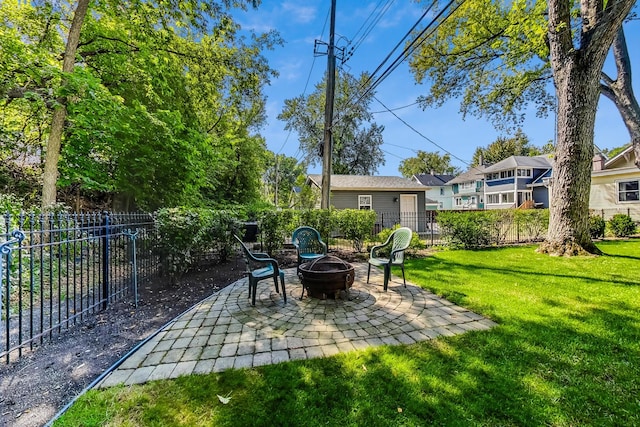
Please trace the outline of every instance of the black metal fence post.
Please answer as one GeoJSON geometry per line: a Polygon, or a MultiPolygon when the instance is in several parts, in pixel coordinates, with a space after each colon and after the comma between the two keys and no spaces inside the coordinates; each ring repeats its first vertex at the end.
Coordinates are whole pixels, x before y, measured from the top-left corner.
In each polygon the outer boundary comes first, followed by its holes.
{"type": "Polygon", "coordinates": [[[102,296],[103,300],[102,307],[103,310],[107,308],[109,300],[109,274],[110,270],[109,265],[110,265],[109,258],[110,253],[109,244],[109,233],[110,221],[108,212],[104,212],[102,236],[103,236],[102,252],[102,256],[103,260],[102,267],[103,280],[102,287],[103,292],[102,296]]]}

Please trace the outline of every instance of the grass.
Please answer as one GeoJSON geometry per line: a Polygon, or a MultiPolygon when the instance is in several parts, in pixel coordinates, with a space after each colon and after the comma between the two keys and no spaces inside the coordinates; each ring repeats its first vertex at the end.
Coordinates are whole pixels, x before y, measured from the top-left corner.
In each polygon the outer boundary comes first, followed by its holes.
{"type": "Polygon", "coordinates": [[[248,370],[240,370],[154,382],[144,385],[90,391],[75,403],[54,425],[61,426],[121,425],[126,426],[246,426],[272,425],[409,426],[440,425],[517,426],[640,425],[640,240],[602,242],[598,245],[606,255],[599,257],[555,258],[537,254],[532,246],[473,251],[441,251],[425,259],[407,261],[407,279],[497,321],[500,325],[488,331],[477,332],[405,346],[386,346],[319,359],[285,363],[248,370]],[[216,395],[231,397],[226,405],[216,395]]]}

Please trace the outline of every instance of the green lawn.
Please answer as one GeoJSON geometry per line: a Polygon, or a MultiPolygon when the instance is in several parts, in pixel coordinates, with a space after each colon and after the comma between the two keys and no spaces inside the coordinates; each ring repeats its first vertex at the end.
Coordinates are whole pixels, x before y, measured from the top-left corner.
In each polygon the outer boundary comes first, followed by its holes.
{"type": "Polygon", "coordinates": [[[157,382],[137,386],[87,392],[55,425],[60,426],[118,425],[141,426],[242,426],[275,425],[318,426],[322,425],[383,426],[465,425],[507,426],[542,425],[567,426],[640,426],[640,240],[597,243],[606,255],[600,257],[556,258],[536,254],[532,246],[473,251],[443,251],[425,259],[407,261],[407,279],[497,321],[498,328],[406,346],[387,346],[325,358],[157,382]],[[230,396],[229,404],[222,404],[216,395],[230,396]]]}

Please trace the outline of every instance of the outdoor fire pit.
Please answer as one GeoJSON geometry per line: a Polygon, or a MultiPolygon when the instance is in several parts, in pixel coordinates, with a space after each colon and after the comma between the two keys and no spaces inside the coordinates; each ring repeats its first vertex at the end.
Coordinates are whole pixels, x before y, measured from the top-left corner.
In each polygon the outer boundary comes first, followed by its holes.
{"type": "Polygon", "coordinates": [[[305,288],[310,297],[323,299],[330,298],[334,298],[339,295],[340,291],[344,290],[347,294],[354,281],[355,276],[354,267],[350,264],[334,256],[327,255],[310,262],[300,265],[298,274],[303,286],[302,294],[300,299],[302,299],[305,288]]]}

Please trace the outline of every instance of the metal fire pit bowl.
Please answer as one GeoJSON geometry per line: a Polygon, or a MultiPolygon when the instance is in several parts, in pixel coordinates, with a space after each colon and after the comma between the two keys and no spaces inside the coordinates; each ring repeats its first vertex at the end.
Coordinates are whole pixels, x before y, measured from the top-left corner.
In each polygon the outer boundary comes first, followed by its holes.
{"type": "Polygon", "coordinates": [[[345,291],[347,297],[348,292],[354,281],[355,276],[354,267],[350,264],[334,256],[327,255],[310,262],[299,265],[298,274],[303,286],[302,298],[306,289],[310,297],[325,299],[329,297],[334,298],[340,294],[340,291],[345,291]]]}

